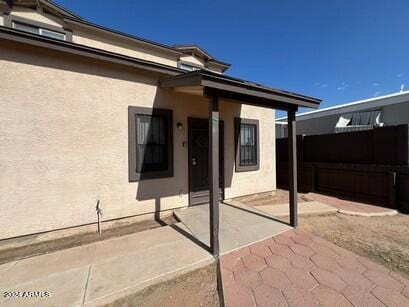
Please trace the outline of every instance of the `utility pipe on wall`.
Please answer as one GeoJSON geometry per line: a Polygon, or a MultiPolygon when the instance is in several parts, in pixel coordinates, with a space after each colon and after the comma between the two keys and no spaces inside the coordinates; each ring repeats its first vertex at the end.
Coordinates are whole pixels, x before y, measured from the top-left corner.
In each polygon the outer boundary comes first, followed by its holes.
{"type": "Polygon", "coordinates": [[[100,236],[102,234],[101,219],[102,221],[103,212],[101,208],[100,207],[100,200],[98,200],[97,203],[96,208],[98,224],[98,232],[100,236]]]}

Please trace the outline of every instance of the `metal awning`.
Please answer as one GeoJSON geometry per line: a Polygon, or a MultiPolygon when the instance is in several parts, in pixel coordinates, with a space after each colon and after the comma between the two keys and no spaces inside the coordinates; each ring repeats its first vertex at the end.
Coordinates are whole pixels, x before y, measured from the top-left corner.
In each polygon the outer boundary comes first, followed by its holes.
{"type": "Polygon", "coordinates": [[[176,91],[197,95],[213,96],[215,95],[222,98],[231,99],[251,105],[283,110],[296,110],[300,107],[318,108],[322,100],[314,98],[282,90],[272,88],[256,83],[213,72],[206,70],[199,70],[174,76],[167,77],[159,81],[162,88],[170,88],[176,91]]]}
{"type": "Polygon", "coordinates": [[[289,188],[290,225],[296,227],[298,223],[297,220],[297,168],[296,145],[296,127],[295,114],[299,107],[303,107],[318,108],[321,101],[322,100],[290,92],[272,88],[255,83],[202,69],[177,75],[165,77],[159,81],[159,85],[163,88],[171,89],[178,92],[183,92],[188,94],[205,96],[209,98],[209,166],[209,176],[210,204],[209,208],[210,228],[210,249],[217,260],[219,256],[219,116],[219,102],[220,98],[231,99],[232,102],[257,106],[275,109],[285,110],[288,114],[289,152],[289,188]]]}

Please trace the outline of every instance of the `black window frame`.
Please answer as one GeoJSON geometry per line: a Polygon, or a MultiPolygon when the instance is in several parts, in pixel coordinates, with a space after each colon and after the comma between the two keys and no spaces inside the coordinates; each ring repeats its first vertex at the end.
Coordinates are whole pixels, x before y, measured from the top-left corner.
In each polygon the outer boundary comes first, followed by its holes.
{"type": "Polygon", "coordinates": [[[254,119],[242,118],[235,118],[235,146],[236,150],[235,165],[235,172],[242,172],[255,171],[259,170],[260,160],[260,143],[259,138],[259,120],[254,119]],[[255,125],[255,132],[256,160],[257,158],[256,164],[252,165],[240,165],[240,134],[241,128],[240,130],[242,124],[251,125],[255,125]]]}
{"type": "Polygon", "coordinates": [[[129,182],[135,182],[146,179],[151,179],[173,177],[173,111],[168,109],[148,108],[144,107],[128,106],[128,146],[129,144],[128,153],[129,182]],[[167,169],[158,171],[138,171],[137,163],[138,159],[137,142],[137,115],[145,115],[166,117],[167,121],[167,130],[166,128],[167,136],[167,169]]]}

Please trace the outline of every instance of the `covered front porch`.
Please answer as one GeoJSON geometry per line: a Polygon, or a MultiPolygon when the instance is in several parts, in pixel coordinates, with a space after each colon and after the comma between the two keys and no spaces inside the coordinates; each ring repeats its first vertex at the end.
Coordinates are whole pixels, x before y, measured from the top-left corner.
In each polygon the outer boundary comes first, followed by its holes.
{"type": "MultiPolygon", "coordinates": [[[[290,198],[289,202],[290,212],[290,226],[297,227],[297,176],[296,131],[295,115],[299,107],[317,108],[321,100],[267,87],[251,82],[234,78],[205,70],[199,70],[179,75],[165,78],[160,81],[160,87],[166,89],[191,95],[200,95],[208,98],[209,102],[208,112],[209,130],[208,162],[209,184],[209,199],[208,220],[203,220],[201,226],[208,225],[209,249],[216,258],[220,253],[219,239],[220,211],[219,201],[220,197],[220,178],[219,174],[220,164],[219,134],[221,129],[219,107],[224,101],[286,111],[288,115],[289,147],[289,187],[290,198]]],[[[250,226],[257,221],[247,221],[250,226]]],[[[274,158],[274,152],[270,157],[274,158]]]]}
{"type": "MultiPolygon", "coordinates": [[[[232,201],[227,201],[219,204],[218,208],[220,223],[219,231],[220,253],[222,255],[238,249],[275,236],[292,228],[287,224],[266,213],[241,203],[232,201]]],[[[174,214],[181,222],[174,225],[176,229],[183,231],[192,235],[199,245],[206,246],[210,246],[209,225],[209,204],[204,204],[184,209],[175,210],[174,214]]]]}

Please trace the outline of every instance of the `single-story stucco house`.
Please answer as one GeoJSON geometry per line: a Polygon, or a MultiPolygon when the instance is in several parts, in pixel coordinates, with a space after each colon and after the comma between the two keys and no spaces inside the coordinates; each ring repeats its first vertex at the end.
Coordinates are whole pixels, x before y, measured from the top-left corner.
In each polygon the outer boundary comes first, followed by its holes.
{"type": "MultiPolygon", "coordinates": [[[[2,73],[0,100],[0,239],[4,239],[97,223],[97,207],[103,210],[103,222],[138,216],[150,217],[153,213],[209,202],[214,205],[218,200],[269,191],[276,189],[274,109],[286,110],[290,117],[290,126],[295,127],[295,113],[299,107],[317,108],[321,100],[230,77],[224,73],[230,65],[219,60],[197,45],[168,46],[106,28],[89,22],[50,1],[42,0],[0,1],[0,66],[2,73]]],[[[296,167],[291,170],[296,179],[296,167]]]]}

